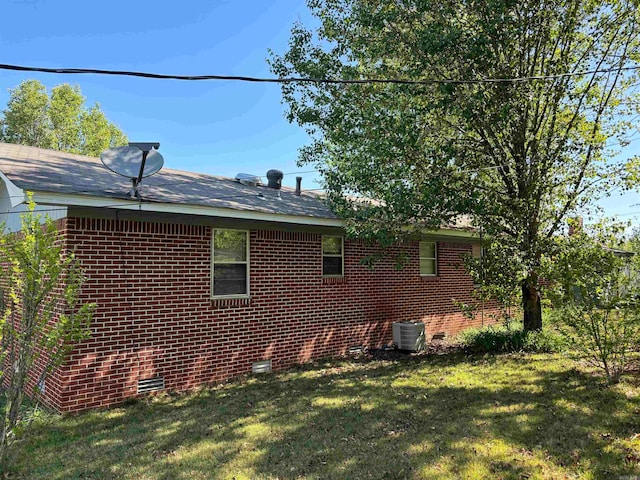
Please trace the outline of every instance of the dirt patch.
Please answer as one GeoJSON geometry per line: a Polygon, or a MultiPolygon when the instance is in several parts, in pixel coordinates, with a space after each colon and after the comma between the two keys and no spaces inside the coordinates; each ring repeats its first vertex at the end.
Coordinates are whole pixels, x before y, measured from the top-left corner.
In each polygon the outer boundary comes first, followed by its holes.
{"type": "Polygon", "coordinates": [[[435,341],[429,342],[425,350],[418,352],[412,352],[404,350],[399,350],[393,347],[373,348],[369,348],[359,352],[355,352],[349,355],[349,356],[371,361],[382,360],[398,360],[416,357],[461,353],[464,351],[460,345],[447,342],[448,341],[435,341]]]}

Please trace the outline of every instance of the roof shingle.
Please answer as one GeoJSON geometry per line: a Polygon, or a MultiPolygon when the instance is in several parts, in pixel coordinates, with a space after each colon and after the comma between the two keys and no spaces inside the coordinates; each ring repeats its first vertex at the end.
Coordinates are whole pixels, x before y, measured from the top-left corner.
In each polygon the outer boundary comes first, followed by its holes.
{"type": "MultiPolygon", "coordinates": [[[[298,197],[291,188],[283,187],[278,197],[278,191],[265,186],[254,187],[241,184],[234,179],[164,168],[154,175],[143,180],[139,191],[144,202],[155,202],[171,204],[196,205],[237,210],[332,219],[336,218],[319,195],[304,191],[298,197]]],[[[0,143],[0,171],[19,188],[30,191],[59,193],[118,199],[130,199],[131,184],[129,180],[107,169],[98,158],[20,145],[0,143]]]]}

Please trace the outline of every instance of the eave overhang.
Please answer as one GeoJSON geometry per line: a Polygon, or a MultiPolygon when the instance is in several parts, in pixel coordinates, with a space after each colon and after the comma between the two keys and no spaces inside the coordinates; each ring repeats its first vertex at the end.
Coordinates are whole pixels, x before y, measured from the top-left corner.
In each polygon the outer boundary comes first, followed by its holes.
{"type": "MultiPolygon", "coordinates": [[[[125,210],[141,212],[148,212],[189,215],[258,221],[273,222],[294,225],[304,225],[326,227],[343,228],[345,224],[339,219],[296,215],[278,214],[260,211],[225,208],[203,205],[165,203],[100,197],[96,196],[36,191],[33,194],[33,200],[40,205],[46,205],[103,208],[114,210],[125,210]]],[[[439,229],[439,230],[424,232],[431,236],[446,237],[454,239],[468,239],[477,238],[477,234],[471,231],[454,229],[439,229]]],[[[23,191],[18,189],[23,195],[23,191]]]]}

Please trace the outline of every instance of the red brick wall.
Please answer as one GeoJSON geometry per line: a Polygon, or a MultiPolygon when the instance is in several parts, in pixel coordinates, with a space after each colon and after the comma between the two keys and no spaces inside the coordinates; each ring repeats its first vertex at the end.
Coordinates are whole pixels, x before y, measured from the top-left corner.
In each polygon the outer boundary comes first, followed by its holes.
{"type": "Polygon", "coordinates": [[[210,267],[211,227],[160,223],[70,218],[67,223],[68,244],[82,261],[87,279],[83,292],[84,300],[98,303],[92,330],[92,338],[82,343],[52,380],[48,390],[56,394],[51,400],[59,410],[70,411],[109,405],[136,395],[137,380],[163,375],[167,389],[183,390],[210,382],[217,382],[251,371],[252,362],[271,358],[275,370],[313,359],[343,353],[350,347],[358,345],[379,346],[392,342],[391,325],[393,321],[420,320],[426,323],[427,336],[443,331],[452,334],[473,324],[459,313],[452,300],[470,301],[471,280],[460,268],[460,254],[471,251],[471,244],[438,242],[438,277],[420,277],[417,244],[406,245],[410,263],[398,272],[392,259],[381,261],[371,270],[360,264],[360,258],[375,251],[361,242],[345,241],[345,275],[343,279],[322,279],[321,234],[255,230],[250,231],[250,300],[210,300],[210,267]]]}

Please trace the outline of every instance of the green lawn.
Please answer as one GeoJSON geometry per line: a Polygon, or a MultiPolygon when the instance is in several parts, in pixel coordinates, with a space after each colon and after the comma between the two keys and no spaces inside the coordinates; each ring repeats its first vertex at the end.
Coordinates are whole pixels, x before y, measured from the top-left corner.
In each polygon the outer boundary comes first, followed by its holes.
{"type": "Polygon", "coordinates": [[[602,388],[602,379],[576,367],[574,363],[559,355],[472,356],[453,355],[417,357],[400,361],[335,361],[317,364],[281,374],[252,377],[188,395],[164,396],[116,409],[63,418],[57,416],[39,419],[21,444],[11,476],[16,478],[81,479],[125,478],[138,479],[215,479],[274,478],[291,479],[499,478],[512,479],[545,478],[623,478],[640,473],[640,380],[632,376],[610,389],[602,388]]]}

